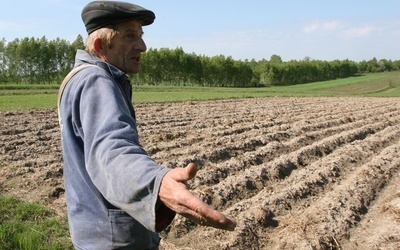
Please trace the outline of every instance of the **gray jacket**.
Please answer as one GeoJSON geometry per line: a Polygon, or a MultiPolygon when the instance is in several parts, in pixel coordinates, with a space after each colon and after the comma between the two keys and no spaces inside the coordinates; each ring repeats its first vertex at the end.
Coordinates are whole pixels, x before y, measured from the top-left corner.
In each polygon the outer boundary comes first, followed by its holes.
{"type": "Polygon", "coordinates": [[[66,199],[70,232],[74,246],[78,249],[150,249],[158,246],[159,237],[156,231],[156,208],[159,204],[158,199],[158,193],[162,179],[169,169],[160,166],[151,159],[140,145],[134,112],[131,100],[131,86],[127,76],[121,71],[109,64],[79,49],[76,56],[75,67],[84,64],[93,64],[97,67],[89,67],[79,72],[73,76],[64,91],[60,106],[60,120],[63,156],[64,162],[64,181],[66,192],[66,199]]]}

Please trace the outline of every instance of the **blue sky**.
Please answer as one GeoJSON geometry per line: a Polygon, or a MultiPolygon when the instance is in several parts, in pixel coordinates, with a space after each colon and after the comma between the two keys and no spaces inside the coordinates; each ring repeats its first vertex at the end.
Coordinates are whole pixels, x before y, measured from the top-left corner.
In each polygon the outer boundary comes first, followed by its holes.
{"type": "MultiPolygon", "coordinates": [[[[355,61],[369,60],[375,57],[379,59],[400,60],[400,0],[337,0],[333,1],[315,0],[283,0],[279,1],[261,0],[210,0],[196,1],[184,0],[162,1],[138,0],[132,2],[156,12],[155,24],[145,27],[144,39],[149,48],[171,48],[182,47],[185,52],[209,56],[221,55],[230,56],[237,60],[253,59],[260,60],[264,58],[268,60],[274,54],[279,55],[284,61],[301,60],[306,57],[321,60],[349,59],[355,61]]],[[[79,33],[86,39],[86,32],[80,16],[82,8],[91,1],[77,0],[12,0],[2,2],[0,10],[0,37],[10,41],[19,38],[31,37],[40,38],[44,36],[48,39],[62,38],[73,42],[79,33]]]]}

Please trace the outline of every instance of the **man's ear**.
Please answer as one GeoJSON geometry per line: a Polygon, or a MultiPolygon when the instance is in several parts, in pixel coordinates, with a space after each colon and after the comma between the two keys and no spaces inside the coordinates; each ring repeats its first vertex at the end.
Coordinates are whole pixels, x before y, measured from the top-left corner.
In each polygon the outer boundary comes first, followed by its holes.
{"type": "Polygon", "coordinates": [[[106,60],[106,53],[103,42],[102,43],[102,39],[98,38],[97,37],[94,41],[93,46],[94,44],[94,49],[97,55],[100,59],[106,60]]]}

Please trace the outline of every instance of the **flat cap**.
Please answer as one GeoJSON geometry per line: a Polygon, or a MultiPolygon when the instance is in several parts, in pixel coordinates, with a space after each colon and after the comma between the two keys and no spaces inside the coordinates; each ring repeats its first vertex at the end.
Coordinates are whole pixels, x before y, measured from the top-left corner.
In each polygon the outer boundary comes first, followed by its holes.
{"type": "Polygon", "coordinates": [[[106,26],[130,21],[133,20],[141,20],[143,25],[149,25],[153,23],[155,18],[155,14],[153,12],[142,7],[131,3],[126,2],[114,1],[93,1],[86,5],[83,9],[81,15],[83,21],[85,25],[86,29],[89,34],[96,30],[106,26]]]}

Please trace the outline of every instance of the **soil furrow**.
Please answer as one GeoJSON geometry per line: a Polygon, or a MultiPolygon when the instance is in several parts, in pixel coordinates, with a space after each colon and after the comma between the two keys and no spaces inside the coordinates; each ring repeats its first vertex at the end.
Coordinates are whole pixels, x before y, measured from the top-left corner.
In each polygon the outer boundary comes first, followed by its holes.
{"type": "Polygon", "coordinates": [[[348,238],[348,231],[352,228],[357,226],[367,212],[371,204],[382,189],[383,189],[400,167],[400,149],[399,145],[392,145],[384,150],[378,155],[374,156],[369,162],[357,168],[352,172],[347,175],[340,185],[336,185],[333,190],[326,194],[324,197],[313,202],[312,206],[301,210],[301,212],[292,212],[290,215],[280,219],[281,223],[279,230],[291,232],[292,238],[292,243],[288,243],[286,239],[281,239],[277,233],[277,249],[298,247],[302,248],[308,246],[313,249],[341,249],[341,242],[348,238]],[[299,225],[298,221],[302,221],[299,225]]]}
{"type": "MultiPolygon", "coordinates": [[[[252,151],[254,146],[250,144],[259,143],[257,146],[263,146],[270,140],[264,140],[264,142],[260,143],[263,134],[272,131],[278,131],[281,129],[275,125],[267,130],[259,129],[250,129],[243,133],[243,139],[239,139],[239,134],[241,133],[223,134],[223,138],[227,138],[224,142],[226,146],[222,149],[218,149],[219,147],[223,146],[221,141],[204,141],[204,138],[221,138],[222,134],[209,136],[205,133],[199,132],[203,137],[193,137],[189,138],[187,137],[180,139],[173,134],[169,135],[171,143],[168,142],[164,143],[163,142],[159,143],[155,146],[149,148],[149,153],[156,159],[162,161],[162,158],[167,157],[173,154],[175,159],[181,157],[175,153],[177,148],[181,148],[182,155],[187,155],[189,152],[193,157],[197,163],[201,165],[215,162],[216,163],[224,161],[243,152],[252,151]],[[199,147],[196,145],[204,145],[204,148],[217,149],[208,153],[208,154],[198,151],[199,147]],[[250,134],[254,134],[256,130],[260,135],[251,139],[251,143],[247,142],[250,134]],[[228,150],[231,154],[226,154],[228,150]],[[156,153],[161,152],[160,155],[156,153]]],[[[349,120],[338,119],[331,121],[325,121],[319,124],[312,123],[311,125],[307,124],[306,127],[296,127],[296,129],[288,128],[280,132],[275,132],[278,136],[274,140],[281,141],[290,136],[296,138],[300,135],[306,132],[319,131],[323,129],[335,127],[349,122],[349,120]],[[285,137],[279,137],[279,135],[283,135],[285,137]]],[[[357,122],[350,122],[351,123],[356,123],[359,127],[361,122],[365,124],[366,116],[355,120],[361,120],[357,122]]],[[[187,162],[187,159],[183,159],[182,162],[187,162]]],[[[390,113],[386,115],[391,115],[390,113]]]]}
{"type": "MultiPolygon", "coordinates": [[[[338,249],[334,239],[343,240],[347,232],[360,218],[365,212],[365,203],[370,203],[374,198],[376,194],[400,167],[399,128],[390,128],[386,130],[389,134],[382,145],[389,146],[381,149],[374,148],[371,153],[369,147],[380,135],[363,142],[363,146],[355,147],[350,145],[340,150],[334,155],[315,163],[312,171],[304,169],[304,176],[294,176],[288,181],[294,184],[284,183],[277,186],[276,191],[272,190],[265,192],[243,202],[238,203],[229,209],[232,213],[241,218],[242,226],[237,233],[236,239],[230,241],[227,249],[234,247],[241,249],[251,246],[263,246],[263,242],[253,242],[260,237],[251,238],[256,234],[270,235],[272,228],[279,227],[274,235],[269,237],[271,241],[269,245],[278,244],[276,249],[296,249],[296,246],[303,250],[305,246],[312,246],[312,249],[338,249]],[[296,239],[288,245],[288,238],[279,238],[282,228],[289,227],[290,233],[300,232],[296,239]],[[294,211],[321,211],[313,218],[308,214],[302,218],[297,215],[293,215],[294,211]],[[296,205],[300,199],[312,200],[309,204],[296,205]],[[323,219],[320,225],[318,218],[323,218],[323,211],[328,211],[330,217],[323,219]],[[339,190],[352,186],[352,189],[344,194],[339,190]],[[331,187],[323,196],[318,189],[326,191],[330,183],[331,187]],[[328,197],[336,197],[340,197],[333,202],[328,197]],[[352,167],[345,164],[350,161],[354,162],[352,167]],[[385,168],[380,168],[382,161],[385,162],[385,168]],[[319,207],[320,203],[324,204],[328,207],[323,208],[319,207]],[[367,176],[368,180],[363,180],[360,176],[367,176]],[[381,152],[378,156],[368,157],[369,156],[381,152]],[[315,197],[323,197],[321,202],[315,197]],[[355,196],[361,192],[364,196],[355,196]],[[339,204],[337,208],[331,204],[339,204]],[[313,237],[307,230],[312,231],[313,237]],[[344,205],[343,201],[350,201],[344,205]],[[334,183],[342,183],[338,186],[334,183]],[[366,191],[361,190],[365,186],[366,191]],[[247,240],[243,240],[245,235],[247,240]],[[369,195],[372,191],[373,196],[369,195]]],[[[196,234],[199,229],[195,229],[189,234],[196,234]]],[[[222,236],[215,236],[212,231],[210,238],[222,236]]],[[[225,243],[225,248],[227,239],[220,241],[225,243]]],[[[184,225],[185,229],[188,230],[188,225],[184,225]]],[[[175,225],[177,229],[180,225],[175,225]]],[[[289,235],[287,231],[284,235],[289,235]]]]}
{"type": "MultiPolygon", "coordinates": [[[[308,168],[309,165],[324,159],[338,148],[348,145],[354,146],[350,143],[365,137],[369,134],[374,134],[384,126],[380,123],[375,125],[375,129],[370,125],[355,130],[351,132],[347,131],[343,133],[336,135],[302,148],[287,155],[284,155],[271,162],[272,163],[256,166],[250,166],[241,174],[229,175],[222,181],[212,186],[203,187],[203,186],[196,187],[201,189],[203,199],[211,203],[213,207],[223,209],[241,200],[247,199],[255,195],[272,181],[284,179],[291,175],[292,171],[304,168],[308,168]]],[[[380,145],[373,144],[376,151],[386,144],[384,138],[379,137],[380,145]]],[[[369,144],[372,137],[362,141],[361,144],[369,144]]],[[[392,135],[390,138],[389,142],[394,139],[392,135]]],[[[343,159],[346,162],[350,159],[343,159]]],[[[359,156],[356,160],[363,157],[359,156]]],[[[357,154],[355,151],[353,157],[357,154]]],[[[390,126],[387,130],[392,129],[390,126]]],[[[397,133],[400,135],[400,131],[397,133]]]]}

